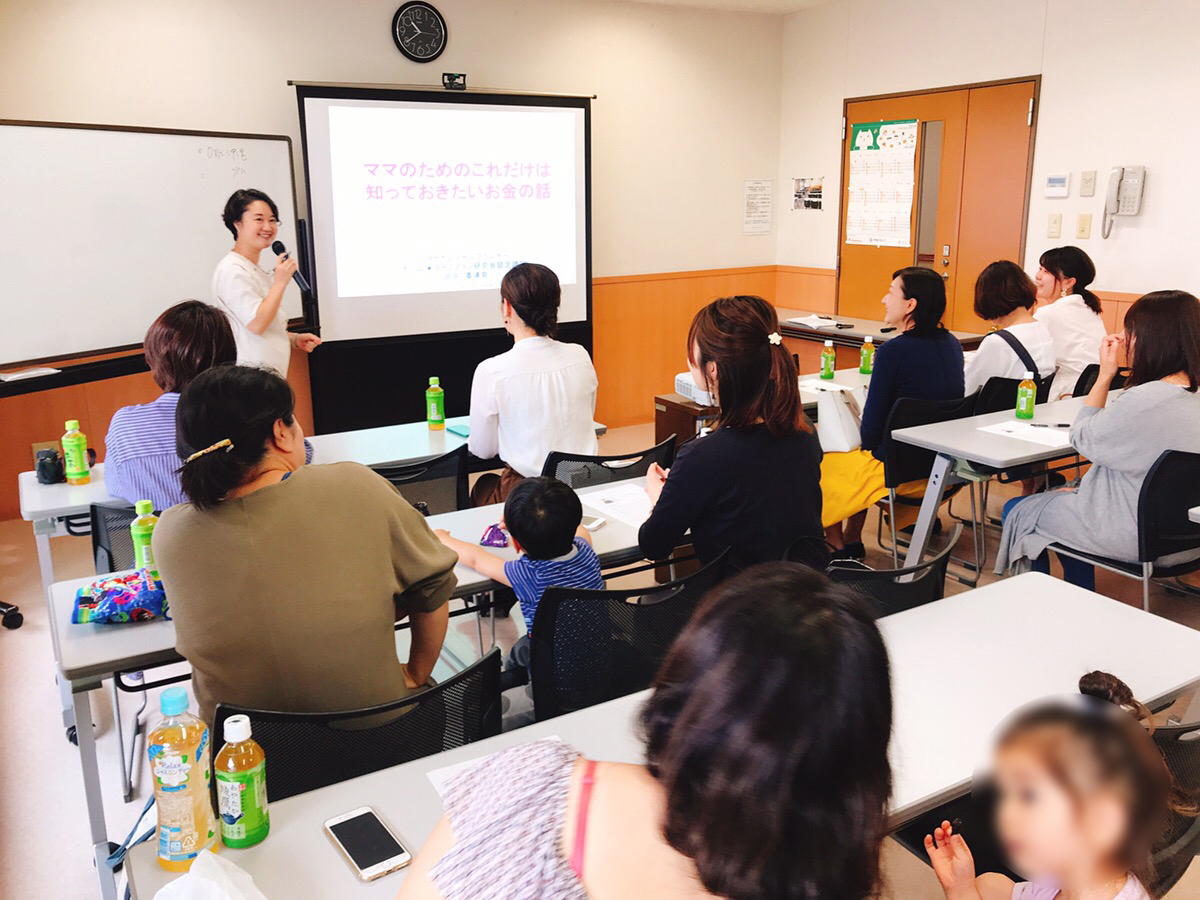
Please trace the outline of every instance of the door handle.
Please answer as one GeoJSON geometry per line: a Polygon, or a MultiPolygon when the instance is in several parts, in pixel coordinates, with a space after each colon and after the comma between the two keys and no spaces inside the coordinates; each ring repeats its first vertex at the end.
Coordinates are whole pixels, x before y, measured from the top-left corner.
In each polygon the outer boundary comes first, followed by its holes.
{"type": "Polygon", "coordinates": [[[949,276],[948,272],[942,271],[941,275],[944,280],[948,280],[949,276]]]}

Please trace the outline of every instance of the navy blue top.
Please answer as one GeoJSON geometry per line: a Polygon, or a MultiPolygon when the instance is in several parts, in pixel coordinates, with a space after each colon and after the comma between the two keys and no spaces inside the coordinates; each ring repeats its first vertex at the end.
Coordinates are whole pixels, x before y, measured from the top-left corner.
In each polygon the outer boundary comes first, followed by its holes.
{"type": "Polygon", "coordinates": [[[948,331],[940,330],[933,335],[920,337],[905,333],[890,339],[877,348],[861,426],[861,446],[880,460],[884,459],[883,441],[887,418],[897,399],[904,398],[931,400],[951,400],[964,398],[964,363],[961,342],[948,331]]]}

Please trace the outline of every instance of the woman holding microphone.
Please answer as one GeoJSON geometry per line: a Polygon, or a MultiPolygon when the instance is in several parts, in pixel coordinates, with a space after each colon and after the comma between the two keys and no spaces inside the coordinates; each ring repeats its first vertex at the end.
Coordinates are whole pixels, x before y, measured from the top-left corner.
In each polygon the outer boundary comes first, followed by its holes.
{"type": "Polygon", "coordinates": [[[312,333],[295,334],[287,332],[287,318],[281,306],[285,289],[298,267],[296,260],[286,253],[278,258],[273,273],[266,272],[258,264],[262,251],[270,248],[277,235],[279,222],[277,206],[266,193],[254,189],[241,189],[231,195],[224,208],[223,221],[235,239],[235,246],[218,264],[213,277],[213,292],[216,305],[228,314],[235,335],[239,365],[267,365],[286,377],[292,347],[309,352],[321,344],[321,339],[312,333]]]}

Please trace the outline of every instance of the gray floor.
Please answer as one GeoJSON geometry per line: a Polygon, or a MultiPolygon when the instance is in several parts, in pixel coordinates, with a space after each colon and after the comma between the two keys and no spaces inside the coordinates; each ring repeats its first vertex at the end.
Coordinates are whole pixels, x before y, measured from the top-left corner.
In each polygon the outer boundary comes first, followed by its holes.
{"type": "MultiPolygon", "coordinates": [[[[21,897],[90,898],[97,895],[90,857],[81,779],[75,747],[64,739],[52,671],[52,655],[31,529],[27,522],[0,522],[0,598],[19,604],[27,619],[21,630],[0,632],[0,771],[3,775],[0,808],[0,899],[21,897]]],[[[119,791],[119,766],[108,691],[96,691],[91,699],[99,721],[96,732],[110,835],[119,841],[131,828],[149,793],[149,785],[139,765],[137,794],[129,805],[122,802],[119,791]]],[[[927,867],[890,840],[885,847],[886,897],[895,900],[935,900],[943,896],[927,867]]],[[[52,540],[56,574],[63,579],[91,574],[90,541],[78,537],[52,540]]],[[[1200,598],[1174,595],[1156,586],[1151,607],[1157,614],[1200,628],[1200,598]]],[[[602,439],[602,452],[619,453],[652,445],[654,429],[647,425],[613,430],[602,439]]],[[[470,659],[477,650],[475,621],[465,617],[453,621],[447,650],[455,657],[470,659]]],[[[1133,581],[1101,574],[1098,591],[1140,606],[1140,587],[1133,581]]],[[[1185,878],[1168,896],[1172,900],[1200,897],[1200,864],[1194,864],[1185,878]]],[[[875,519],[873,514],[868,526],[869,563],[883,568],[890,563],[890,554],[883,554],[873,542],[875,519]]],[[[506,649],[519,634],[516,620],[497,621],[497,641],[506,649]]],[[[528,701],[516,691],[509,713],[518,713],[528,701]]],[[[121,702],[127,720],[133,713],[133,697],[125,694],[121,702]]],[[[1000,503],[1003,492],[994,492],[993,505],[1000,503]]],[[[150,696],[150,710],[157,708],[157,696],[150,696]]],[[[970,552],[964,538],[963,553],[970,552]]],[[[951,592],[965,588],[950,585],[951,592]]],[[[989,542],[994,553],[995,536],[989,542]]]]}

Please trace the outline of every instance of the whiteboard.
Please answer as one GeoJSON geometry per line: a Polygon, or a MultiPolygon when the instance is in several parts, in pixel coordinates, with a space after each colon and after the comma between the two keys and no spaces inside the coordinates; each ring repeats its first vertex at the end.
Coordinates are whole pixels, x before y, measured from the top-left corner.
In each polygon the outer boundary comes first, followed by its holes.
{"type": "MultiPolygon", "coordinates": [[[[166,308],[188,298],[212,303],[212,275],[219,260],[232,248],[233,239],[221,218],[225,202],[236,188],[263,189],[277,203],[282,221],[278,238],[292,251],[296,246],[296,209],[290,141],[288,137],[107,128],[0,121],[0,365],[89,353],[141,343],[149,325],[166,308]]],[[[284,295],[284,309],[290,319],[302,316],[301,294],[293,281],[284,295]]],[[[268,249],[259,262],[266,270],[273,268],[274,256],[268,249]]]]}

